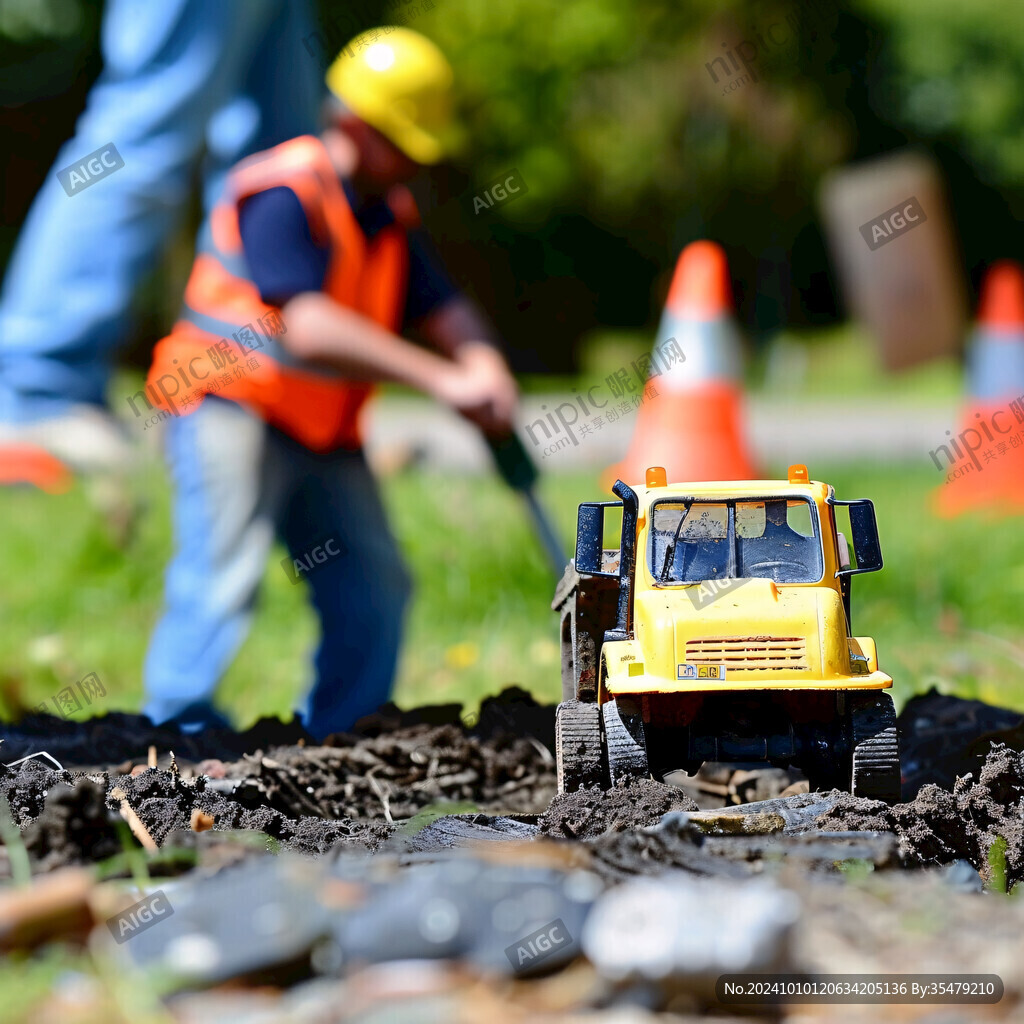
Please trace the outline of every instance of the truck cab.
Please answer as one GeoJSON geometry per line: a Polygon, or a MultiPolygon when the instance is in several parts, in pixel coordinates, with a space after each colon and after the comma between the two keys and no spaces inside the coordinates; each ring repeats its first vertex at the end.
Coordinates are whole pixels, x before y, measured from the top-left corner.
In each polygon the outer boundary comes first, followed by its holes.
{"type": "Polygon", "coordinates": [[[840,501],[829,484],[811,481],[804,465],[789,468],[787,479],[669,484],[661,468],[648,469],[645,488],[634,489],[619,481],[613,489],[619,502],[584,502],[579,511],[576,556],[562,580],[554,605],[562,616],[563,702],[560,706],[560,782],[566,789],[589,783],[612,785],[625,775],[695,771],[703,761],[760,762],[803,769],[813,787],[841,788],[891,801],[899,797],[899,764],[890,676],[879,670],[874,641],[851,630],[850,582],[853,575],[882,569],[874,509],[870,500],[840,501]],[[604,549],[605,514],[611,508],[622,510],[619,549],[604,549]],[[839,508],[847,510],[849,539],[836,522],[839,508]]]}

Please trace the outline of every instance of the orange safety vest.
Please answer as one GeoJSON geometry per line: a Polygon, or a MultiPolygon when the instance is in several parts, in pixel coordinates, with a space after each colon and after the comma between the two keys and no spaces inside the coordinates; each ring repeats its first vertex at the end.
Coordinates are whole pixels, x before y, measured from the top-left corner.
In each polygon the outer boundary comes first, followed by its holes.
{"type": "Polygon", "coordinates": [[[314,367],[290,355],[279,339],[285,328],[279,310],[263,302],[246,266],[239,228],[239,209],[246,198],[282,185],[296,193],[306,215],[314,243],[331,251],[323,293],[392,331],[399,329],[405,304],[409,257],[405,225],[415,214],[410,195],[403,193],[395,220],[369,240],[358,223],[322,141],[312,136],[301,136],[244,160],[229,172],[225,197],[217,204],[202,235],[185,293],[183,312],[169,335],[156,344],[146,387],[152,402],[177,414],[188,414],[210,393],[250,406],[265,420],[316,452],[361,446],[359,414],[374,388],[370,383],[349,381],[327,368],[314,367]]]}

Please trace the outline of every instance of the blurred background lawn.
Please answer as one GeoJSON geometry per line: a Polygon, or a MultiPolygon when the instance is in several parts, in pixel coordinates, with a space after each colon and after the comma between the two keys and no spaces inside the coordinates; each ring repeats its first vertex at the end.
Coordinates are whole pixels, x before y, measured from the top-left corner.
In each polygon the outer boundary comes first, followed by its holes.
{"type": "MultiPolygon", "coordinates": [[[[417,185],[417,197],[455,278],[493,314],[525,390],[551,392],[594,381],[650,347],[673,264],[682,246],[700,236],[719,240],[729,255],[740,320],[753,341],[746,382],[754,397],[831,400],[848,408],[865,399],[886,399],[899,414],[954,401],[962,389],[962,365],[949,359],[900,375],[883,375],[871,344],[846,322],[816,207],[819,183],[831,169],[905,147],[927,150],[942,169],[971,298],[985,268],[996,256],[1024,257],[1024,92],[1024,22],[1019,4],[985,0],[620,0],[441,0],[418,7],[413,27],[438,41],[454,62],[468,149],[453,166],[438,168],[417,185]],[[725,92],[709,62],[775,23],[790,26],[751,82],[725,92]],[[530,187],[522,198],[473,220],[465,197],[513,167],[530,187]]],[[[37,704],[92,671],[107,685],[99,710],[139,707],[144,652],[160,606],[163,571],[171,549],[167,479],[155,450],[130,485],[138,512],[126,534],[80,487],[60,497],[0,489],[0,716],[37,704]]],[[[517,500],[494,477],[434,476],[410,469],[385,478],[384,495],[417,584],[397,690],[399,703],[475,701],[513,682],[550,701],[559,696],[557,629],[549,604],[553,583],[517,500]]],[[[1019,520],[939,522],[928,510],[928,494],[940,478],[924,452],[913,463],[811,464],[812,476],[832,482],[842,497],[872,497],[878,510],[886,570],[854,582],[855,630],[875,636],[900,700],[931,685],[1024,709],[1024,650],[1019,611],[1024,589],[1024,547],[1019,520]]],[[[99,72],[100,0],[4,0],[0,5],[0,264],[4,264],[33,199],[99,72]]],[[[287,581],[275,553],[251,634],[221,688],[221,698],[242,726],[263,714],[287,714],[307,681],[316,627],[304,590],[287,581]]],[[[177,313],[199,215],[196,202],[136,301],[138,319],[121,355],[129,373],[139,374],[177,313]]],[[[321,27],[331,46],[410,9],[407,0],[316,0],[321,27]]],[[[602,495],[595,473],[546,475],[540,488],[569,542],[578,501],[602,495]]],[[[116,409],[133,390],[123,377],[111,388],[116,409]]],[[[311,47],[294,59],[318,60],[311,47]]]]}
{"type": "MultiPolygon", "coordinates": [[[[392,474],[382,482],[391,520],[417,582],[395,699],[402,705],[456,701],[472,707],[483,697],[515,683],[545,701],[557,701],[560,691],[556,618],[548,608],[554,584],[518,501],[493,475],[442,475],[413,469],[392,474]]],[[[90,672],[97,672],[109,692],[96,710],[135,709],[140,705],[142,658],[160,606],[163,569],[171,550],[167,480],[155,456],[132,484],[140,512],[128,537],[120,540],[81,487],[56,498],[28,491],[0,490],[0,560],[6,575],[0,595],[0,712],[5,716],[40,702],[90,672]]],[[[942,478],[924,454],[915,464],[811,464],[812,477],[833,483],[839,496],[875,499],[886,564],[883,572],[854,580],[854,629],[877,639],[882,666],[895,677],[897,702],[932,687],[1024,710],[1024,660],[1019,611],[1024,595],[1024,537],[1018,520],[936,519],[929,509],[929,494],[942,478]]],[[[219,698],[241,726],[265,714],[288,715],[307,679],[317,626],[303,587],[291,585],[279,563],[283,548],[271,558],[251,635],[222,685],[219,698]]],[[[814,346],[799,394],[854,402],[875,392],[864,345],[851,352],[848,332],[839,331],[814,346]]],[[[569,544],[578,502],[603,496],[596,472],[545,475],[540,490],[569,544]]],[[[901,394],[908,404],[954,393],[957,376],[952,368],[925,367],[902,380],[901,394]]]]}

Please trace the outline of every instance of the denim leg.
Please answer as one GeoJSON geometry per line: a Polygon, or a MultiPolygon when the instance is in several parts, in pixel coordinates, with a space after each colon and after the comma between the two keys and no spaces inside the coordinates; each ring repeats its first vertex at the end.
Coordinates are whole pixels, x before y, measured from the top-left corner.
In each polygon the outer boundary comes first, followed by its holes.
{"type": "Polygon", "coordinates": [[[334,537],[334,549],[343,552],[315,568],[307,577],[323,633],[315,658],[316,680],[301,712],[307,729],[318,738],[350,728],[358,718],[373,711],[390,697],[411,583],[388,524],[376,485],[361,453],[342,452],[321,456],[305,453],[306,472],[286,510],[283,535],[292,556],[310,564],[309,551],[334,537]]]}
{"type": "Polygon", "coordinates": [[[301,40],[308,0],[163,0],[159,3],[108,0],[102,31],[104,70],[93,87],[73,139],[65,144],[32,207],[11,260],[0,300],[0,421],[29,421],[64,412],[71,402],[102,403],[114,349],[126,333],[132,293],[143,276],[152,269],[188,197],[191,175],[207,138],[224,141],[208,164],[208,175],[222,175],[226,162],[315,124],[315,101],[301,40]],[[75,196],[66,195],[55,173],[109,143],[116,145],[125,165],[75,196]],[[266,56],[272,33],[288,26],[287,51],[278,59],[295,67],[294,87],[279,67],[257,87],[256,54],[266,56]],[[240,125],[237,118],[247,110],[249,123],[240,125]]]}
{"type": "Polygon", "coordinates": [[[307,50],[313,23],[310,0],[279,0],[277,10],[251,55],[244,77],[237,90],[209,121],[203,175],[204,208],[209,211],[218,198],[226,171],[244,157],[300,135],[319,133],[320,105],[327,91],[322,72],[307,50]]]}
{"type": "Polygon", "coordinates": [[[175,488],[174,506],[175,553],[166,573],[165,608],[153,636],[145,662],[145,713],[158,723],[188,711],[184,718],[197,723],[210,718],[209,707],[216,687],[249,630],[254,604],[290,482],[277,463],[267,457],[267,425],[239,405],[214,397],[205,399],[195,413],[168,421],[167,452],[175,488]]]}

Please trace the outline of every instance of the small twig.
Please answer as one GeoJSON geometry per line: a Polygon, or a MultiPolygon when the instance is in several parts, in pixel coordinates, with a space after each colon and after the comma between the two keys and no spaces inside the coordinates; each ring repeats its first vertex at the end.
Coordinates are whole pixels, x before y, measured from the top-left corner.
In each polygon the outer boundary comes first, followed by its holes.
{"type": "Polygon", "coordinates": [[[378,769],[374,766],[365,776],[381,803],[388,823],[393,823],[393,819],[390,811],[389,798],[389,794],[384,793],[374,776],[374,772],[378,769]]]}
{"type": "Polygon", "coordinates": [[[297,806],[305,808],[311,816],[324,817],[324,808],[309,798],[303,786],[299,780],[299,773],[295,768],[280,763],[271,759],[263,758],[261,764],[261,768],[271,768],[274,773],[271,777],[277,788],[297,802],[297,806]]]}
{"type": "Polygon", "coordinates": [[[149,768],[156,768],[158,763],[157,754],[157,749],[155,745],[150,745],[148,748],[148,754],[147,763],[149,768]]]}
{"type": "Polygon", "coordinates": [[[45,751],[40,751],[6,764],[6,767],[11,768],[37,757],[44,757],[50,760],[60,771],[64,770],[63,766],[51,755],[45,751]]]}
{"type": "Polygon", "coordinates": [[[131,832],[124,820],[116,822],[117,833],[135,885],[140,897],[144,897],[151,882],[144,854],[131,841],[131,832]]]}
{"type": "Polygon", "coordinates": [[[123,790],[115,787],[112,791],[112,796],[120,802],[120,812],[135,837],[146,850],[153,852],[159,850],[157,845],[141,820],[136,813],[130,806],[123,790]]]}
{"type": "Polygon", "coordinates": [[[533,736],[526,736],[528,740],[540,754],[544,762],[548,764],[555,764],[554,759],[549,749],[533,736]]]}

